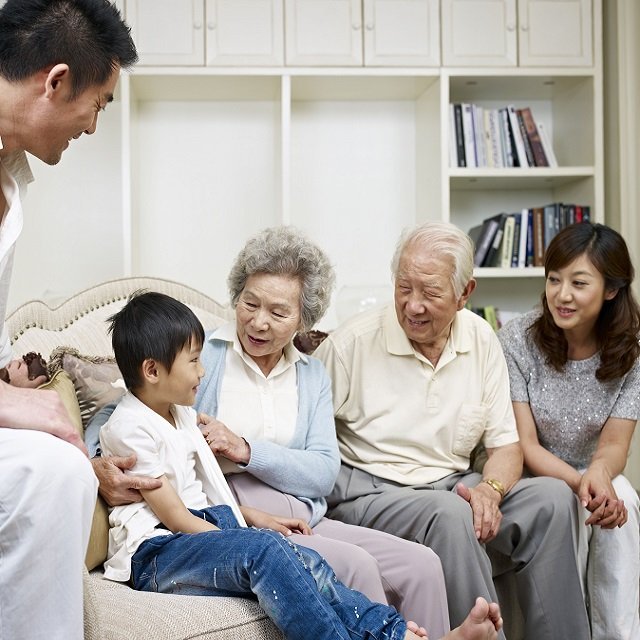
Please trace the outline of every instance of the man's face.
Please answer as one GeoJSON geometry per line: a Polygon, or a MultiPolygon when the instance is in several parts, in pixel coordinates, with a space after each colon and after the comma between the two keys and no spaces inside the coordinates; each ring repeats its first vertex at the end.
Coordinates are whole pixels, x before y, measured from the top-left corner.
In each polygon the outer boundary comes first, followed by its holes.
{"type": "Polygon", "coordinates": [[[452,284],[453,262],[451,258],[430,253],[427,247],[414,243],[405,248],[401,256],[395,280],[394,300],[398,322],[413,345],[419,351],[443,348],[448,336],[457,311],[463,307],[467,297],[464,295],[457,299],[452,284]]]}
{"type": "Polygon", "coordinates": [[[61,80],[65,85],[58,93],[40,102],[32,128],[33,133],[25,149],[47,164],[54,165],[59,162],[63,153],[69,146],[71,140],[79,138],[83,133],[93,134],[96,129],[99,112],[112,100],[119,74],[119,69],[115,69],[105,84],[90,87],[70,100],[69,81],[68,77],[61,80]]]}

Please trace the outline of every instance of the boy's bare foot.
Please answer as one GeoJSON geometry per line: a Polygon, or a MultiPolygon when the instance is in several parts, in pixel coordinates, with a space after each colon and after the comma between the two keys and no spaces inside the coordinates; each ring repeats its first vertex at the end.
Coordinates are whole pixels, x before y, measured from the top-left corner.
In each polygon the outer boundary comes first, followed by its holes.
{"type": "Polygon", "coordinates": [[[458,627],[447,634],[444,638],[450,640],[494,640],[497,636],[497,632],[503,627],[503,622],[498,604],[494,603],[489,604],[484,598],[479,597],[464,622],[458,627]]]}

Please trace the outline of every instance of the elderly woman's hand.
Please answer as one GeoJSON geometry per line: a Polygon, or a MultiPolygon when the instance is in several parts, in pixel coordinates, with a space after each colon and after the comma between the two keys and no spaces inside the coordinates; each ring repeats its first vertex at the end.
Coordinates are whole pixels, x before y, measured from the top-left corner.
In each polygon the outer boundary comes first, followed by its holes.
{"type": "Polygon", "coordinates": [[[237,435],[229,429],[221,422],[212,417],[202,413],[198,415],[198,425],[212,452],[217,455],[220,455],[235,463],[248,464],[251,457],[251,450],[249,445],[245,439],[237,435]]]}

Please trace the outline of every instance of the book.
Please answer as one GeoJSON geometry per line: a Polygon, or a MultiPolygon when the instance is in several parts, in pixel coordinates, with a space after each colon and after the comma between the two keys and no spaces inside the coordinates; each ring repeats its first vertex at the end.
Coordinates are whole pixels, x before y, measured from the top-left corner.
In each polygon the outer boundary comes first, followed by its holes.
{"type": "Polygon", "coordinates": [[[514,268],[518,267],[519,255],[520,242],[521,228],[521,214],[515,213],[513,216],[515,226],[514,226],[513,243],[511,258],[511,267],[514,268]]]}
{"type": "Polygon", "coordinates": [[[528,209],[525,208],[521,210],[520,217],[520,227],[519,246],[517,267],[522,268],[526,266],[527,245],[528,231],[528,209]]]}
{"type": "Polygon", "coordinates": [[[548,162],[548,166],[554,168],[558,168],[558,163],[549,138],[546,128],[542,122],[538,122],[537,125],[538,131],[544,152],[548,162]]]}
{"type": "Polygon", "coordinates": [[[513,149],[511,139],[509,132],[509,118],[507,108],[501,108],[498,112],[498,122],[499,126],[503,157],[503,165],[506,167],[514,167],[513,149]]]}
{"type": "Polygon", "coordinates": [[[540,137],[537,126],[530,108],[526,107],[518,111],[521,116],[525,129],[526,134],[531,150],[534,161],[534,165],[538,167],[545,167],[549,166],[540,137]]]}
{"type": "Polygon", "coordinates": [[[502,147],[500,131],[499,112],[494,109],[484,111],[487,116],[485,120],[488,131],[486,138],[487,142],[487,153],[490,166],[500,168],[505,167],[504,157],[502,147]]]}
{"type": "Polygon", "coordinates": [[[533,209],[527,209],[527,227],[526,250],[525,267],[529,267],[533,266],[534,256],[534,244],[533,221],[533,209]]]}
{"type": "Polygon", "coordinates": [[[524,147],[526,158],[526,164],[521,166],[535,167],[535,161],[530,143],[527,134],[523,116],[522,113],[522,109],[516,109],[516,115],[518,124],[524,147]]]}
{"type": "Polygon", "coordinates": [[[464,137],[464,141],[466,165],[469,168],[478,167],[477,162],[475,146],[475,134],[473,126],[473,112],[472,105],[467,103],[462,103],[462,118],[464,137]]]}
{"type": "Polygon", "coordinates": [[[449,104],[448,117],[449,139],[449,167],[457,167],[459,166],[457,154],[456,127],[455,129],[455,109],[454,104],[449,104]]]}
{"type": "Polygon", "coordinates": [[[484,318],[490,325],[494,330],[494,331],[498,331],[499,327],[496,311],[494,306],[490,305],[484,306],[484,318]]]}
{"type": "Polygon", "coordinates": [[[474,143],[476,155],[476,167],[484,167],[488,166],[487,157],[487,150],[485,141],[484,124],[484,109],[472,103],[471,108],[474,136],[474,143]]]}
{"type": "Polygon", "coordinates": [[[457,157],[458,167],[466,167],[465,143],[462,114],[462,106],[459,102],[454,105],[454,113],[455,129],[457,157]]]}
{"type": "Polygon", "coordinates": [[[472,228],[469,232],[469,235],[475,243],[474,260],[474,264],[477,268],[482,266],[488,253],[492,243],[500,224],[499,216],[495,216],[490,218],[485,219],[482,224],[472,228]]]}
{"type": "Polygon", "coordinates": [[[542,207],[535,207],[533,210],[533,266],[544,266],[544,211],[542,207]]]}
{"type": "Polygon", "coordinates": [[[499,260],[500,260],[498,267],[507,268],[511,267],[511,259],[513,251],[515,224],[515,219],[513,215],[508,215],[505,221],[502,243],[500,250],[499,260]]]}
{"type": "Polygon", "coordinates": [[[503,240],[505,223],[508,216],[508,213],[501,213],[491,219],[498,220],[498,227],[495,234],[486,256],[482,264],[485,267],[495,267],[499,266],[500,250],[503,240]]]}
{"type": "Polygon", "coordinates": [[[544,227],[544,248],[545,252],[556,233],[556,222],[555,224],[557,203],[552,203],[543,207],[544,227]]]}
{"type": "Polygon", "coordinates": [[[514,166],[523,167],[529,167],[528,163],[521,132],[515,108],[512,104],[507,107],[507,111],[509,122],[509,127],[512,143],[514,162],[514,166]]]}

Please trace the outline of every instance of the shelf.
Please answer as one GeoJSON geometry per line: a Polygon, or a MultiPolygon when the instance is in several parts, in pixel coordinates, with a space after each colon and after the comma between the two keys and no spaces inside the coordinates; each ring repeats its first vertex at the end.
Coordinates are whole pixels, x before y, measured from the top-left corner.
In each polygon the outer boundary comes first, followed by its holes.
{"type": "Polygon", "coordinates": [[[507,268],[487,267],[474,268],[474,277],[479,278],[539,278],[544,277],[544,267],[507,268]]]}
{"type": "Polygon", "coordinates": [[[450,168],[449,173],[451,190],[511,190],[534,189],[550,189],[591,178],[595,176],[595,168],[590,166],[586,167],[574,167],[546,168],[539,167],[525,168],[504,168],[500,169],[480,168],[450,168]]]}

